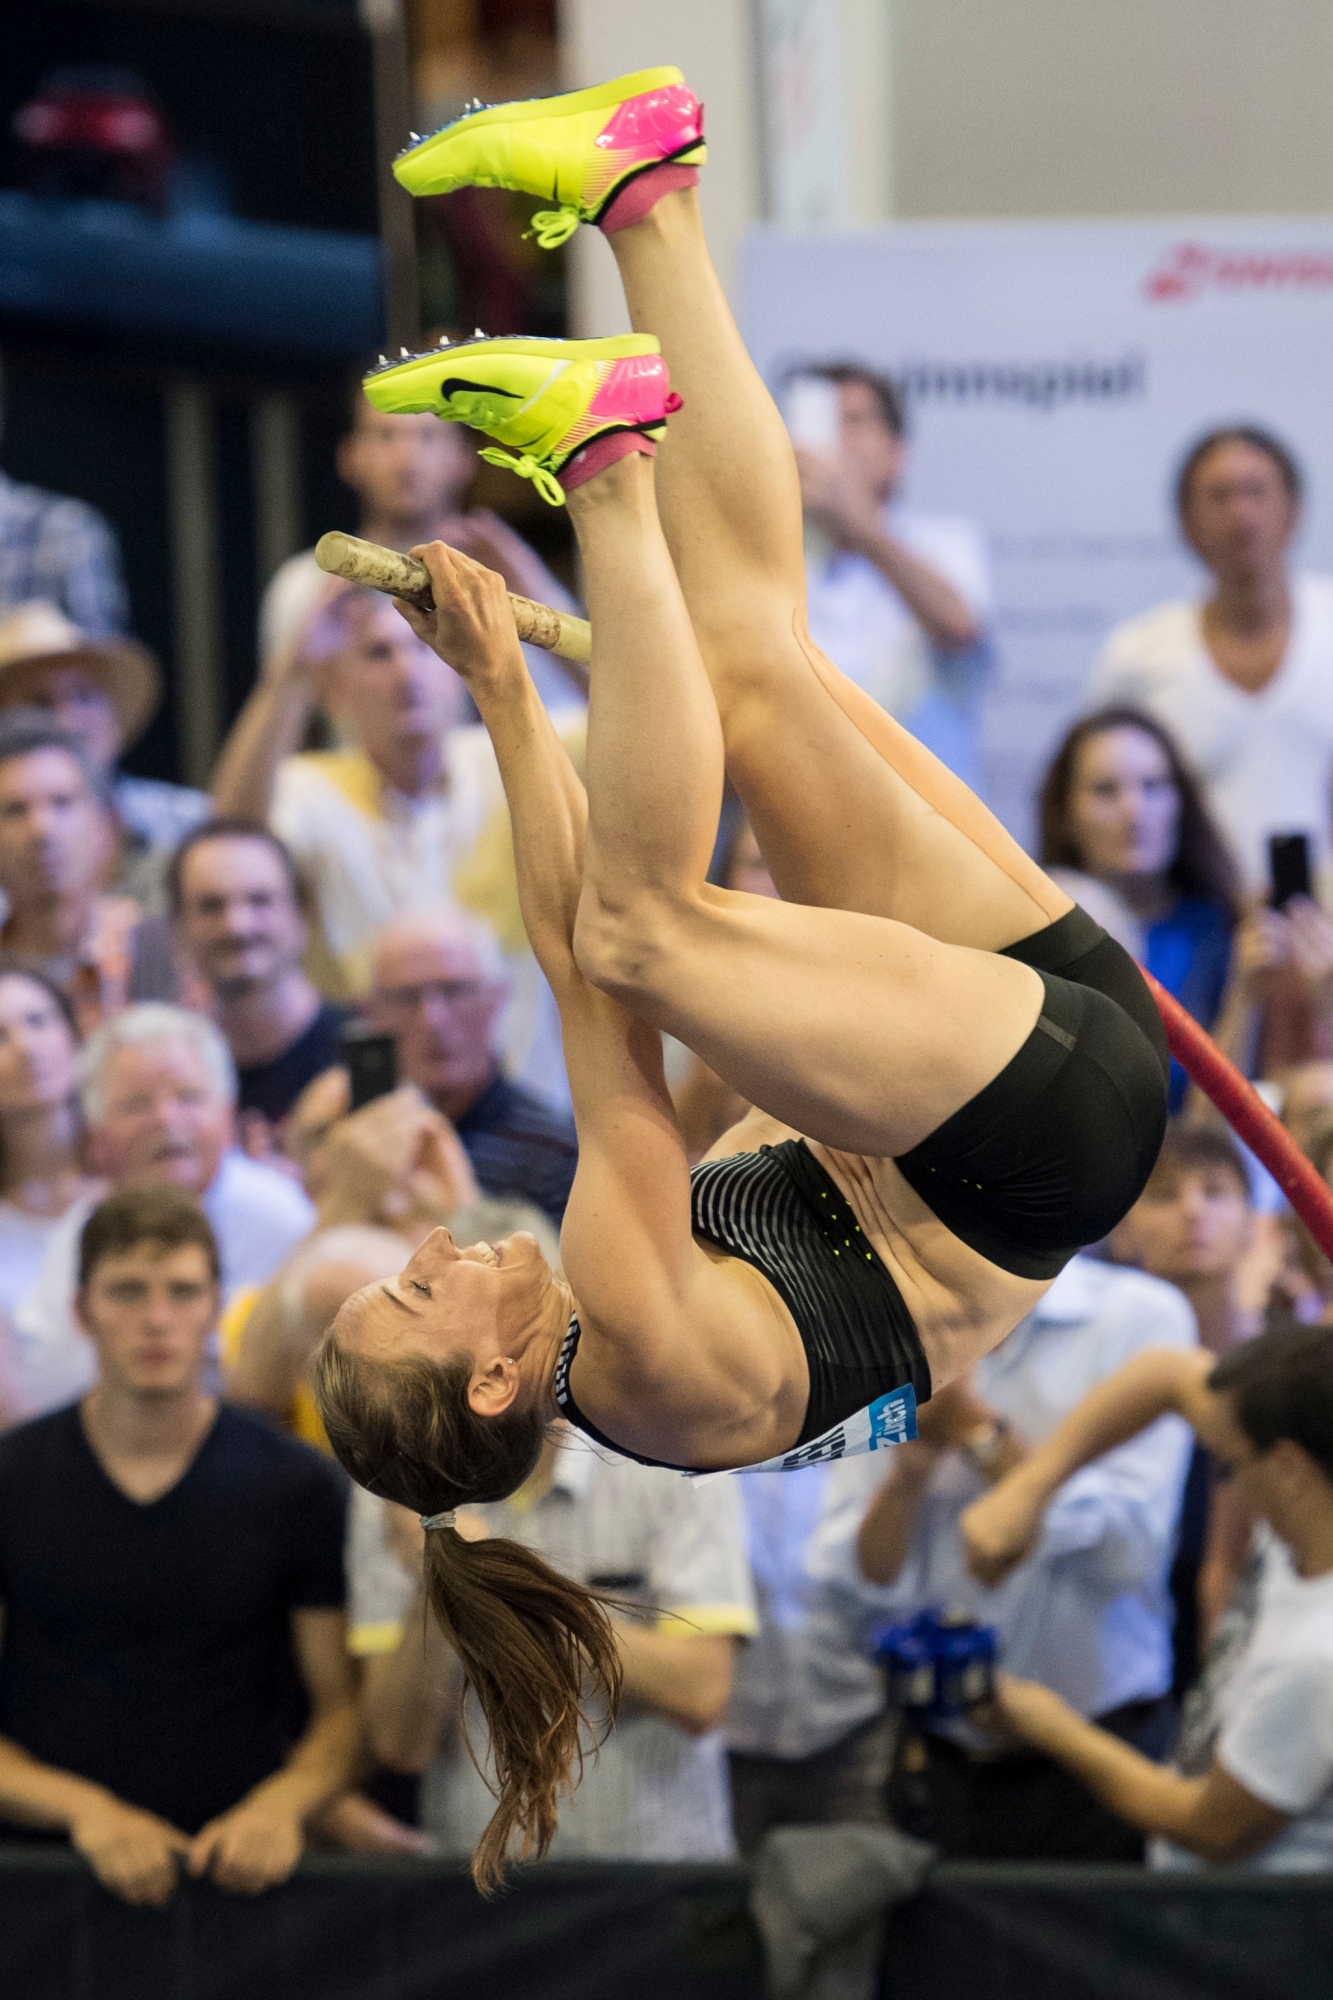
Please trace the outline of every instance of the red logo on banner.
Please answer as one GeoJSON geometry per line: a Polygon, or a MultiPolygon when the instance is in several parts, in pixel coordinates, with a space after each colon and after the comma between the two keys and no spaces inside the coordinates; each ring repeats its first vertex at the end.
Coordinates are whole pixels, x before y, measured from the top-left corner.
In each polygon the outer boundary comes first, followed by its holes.
{"type": "Polygon", "coordinates": [[[1225,250],[1192,243],[1174,245],[1144,281],[1144,294],[1156,303],[1190,302],[1211,291],[1225,295],[1280,291],[1325,291],[1333,289],[1333,251],[1302,250],[1274,252],[1225,250]]]}

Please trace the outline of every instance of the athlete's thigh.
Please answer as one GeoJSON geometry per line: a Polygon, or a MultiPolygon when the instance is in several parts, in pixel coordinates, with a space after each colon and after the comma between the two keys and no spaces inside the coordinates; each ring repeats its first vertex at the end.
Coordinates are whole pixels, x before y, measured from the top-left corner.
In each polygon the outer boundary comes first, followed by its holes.
{"type": "Polygon", "coordinates": [[[890,917],[947,942],[998,951],[1063,914],[1071,905],[972,792],[804,639],[797,627],[784,634],[768,626],[765,659],[750,671],[715,672],[729,773],[746,807],[781,894],[790,901],[890,917]]]}
{"type": "Polygon", "coordinates": [[[671,918],[653,962],[651,995],[635,995],[635,1008],[681,1040],[756,1106],[811,1138],[850,1151],[886,1157],[910,1150],[997,1076],[1031,1033],[1042,1006],[1042,981],[1029,967],[990,952],[950,945],[892,920],[709,890],[702,902],[671,918]]]}

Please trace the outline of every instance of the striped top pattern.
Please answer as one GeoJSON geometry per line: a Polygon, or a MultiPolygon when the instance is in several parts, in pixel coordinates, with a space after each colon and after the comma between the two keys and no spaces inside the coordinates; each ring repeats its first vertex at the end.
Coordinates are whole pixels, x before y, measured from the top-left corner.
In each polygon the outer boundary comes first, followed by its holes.
{"type": "MultiPolygon", "coordinates": [[[[798,1446],[814,1439],[890,1390],[911,1384],[920,1402],[930,1395],[930,1372],[915,1326],[895,1281],[861,1231],[839,1188],[801,1140],[700,1164],[691,1172],[693,1233],[755,1267],[771,1283],[791,1313],[806,1351],[811,1390],[798,1446]]],[[[580,1330],[575,1316],[563,1342],[554,1383],[558,1407],[582,1430],[628,1457],[624,1447],[603,1436],[578,1412],[568,1381],[580,1330]]]]}

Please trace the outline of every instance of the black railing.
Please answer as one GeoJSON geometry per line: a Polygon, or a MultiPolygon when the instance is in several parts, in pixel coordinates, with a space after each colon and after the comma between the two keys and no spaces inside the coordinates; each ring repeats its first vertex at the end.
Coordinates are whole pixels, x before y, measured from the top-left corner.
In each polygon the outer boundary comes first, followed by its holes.
{"type": "MultiPolygon", "coordinates": [[[[166,1910],[133,1909],[100,1890],[83,1863],[62,1848],[0,1848],[0,1995],[5,2000],[660,2000],[763,2000],[762,1956],[747,1915],[748,1877],[740,1867],[551,1864],[521,1872],[504,1895],[483,1903],[463,1870],[441,1864],[316,1857],[279,1891],[251,1900],[186,1882],[166,1910]]],[[[882,1986],[883,2000],[1327,2000],[1333,1993],[1333,1876],[1157,1875],[1136,1870],[945,1865],[890,1923],[882,1986]]]]}

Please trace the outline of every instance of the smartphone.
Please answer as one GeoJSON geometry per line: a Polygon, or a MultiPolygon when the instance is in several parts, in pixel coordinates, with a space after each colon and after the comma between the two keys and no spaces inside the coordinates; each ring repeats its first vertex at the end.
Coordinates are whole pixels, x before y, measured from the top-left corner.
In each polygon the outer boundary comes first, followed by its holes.
{"type": "Polygon", "coordinates": [[[1302,832],[1271,835],[1268,840],[1272,907],[1281,911],[1294,896],[1309,897],[1313,896],[1308,836],[1302,832]]]}
{"type": "Polygon", "coordinates": [[[841,414],[838,384],[820,377],[798,374],[788,383],[784,400],[786,424],[793,443],[813,451],[835,454],[840,444],[841,414]]]}
{"type": "Polygon", "coordinates": [[[358,1022],[344,1023],[340,1036],[343,1055],[351,1079],[351,1110],[355,1111],[382,1096],[391,1093],[397,1086],[396,1042],[394,1036],[371,1032],[358,1022]]]}

